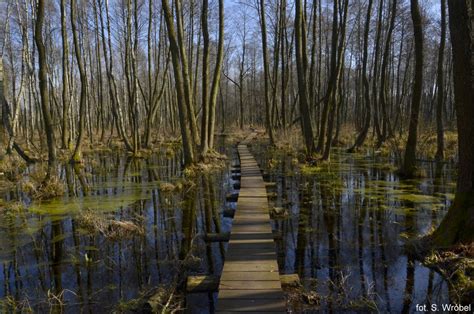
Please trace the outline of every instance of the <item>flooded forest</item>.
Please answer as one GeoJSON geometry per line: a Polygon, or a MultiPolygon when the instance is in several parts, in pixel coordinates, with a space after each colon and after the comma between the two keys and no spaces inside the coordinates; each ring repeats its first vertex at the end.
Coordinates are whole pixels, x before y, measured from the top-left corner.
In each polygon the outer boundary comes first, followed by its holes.
{"type": "Polygon", "coordinates": [[[474,312],[474,287],[474,1],[467,0],[0,0],[0,313],[371,313],[474,312]]]}

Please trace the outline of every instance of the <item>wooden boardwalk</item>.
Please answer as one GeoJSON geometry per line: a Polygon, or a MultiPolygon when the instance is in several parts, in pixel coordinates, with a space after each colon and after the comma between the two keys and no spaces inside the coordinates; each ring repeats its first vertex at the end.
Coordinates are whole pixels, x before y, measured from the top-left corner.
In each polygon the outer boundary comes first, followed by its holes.
{"type": "Polygon", "coordinates": [[[234,217],[229,244],[226,253],[224,266],[220,281],[216,313],[242,312],[253,313],[286,313],[286,305],[280,281],[276,251],[271,228],[265,184],[256,161],[248,150],[247,143],[255,137],[255,132],[238,145],[241,167],[241,183],[236,212],[234,217]]]}

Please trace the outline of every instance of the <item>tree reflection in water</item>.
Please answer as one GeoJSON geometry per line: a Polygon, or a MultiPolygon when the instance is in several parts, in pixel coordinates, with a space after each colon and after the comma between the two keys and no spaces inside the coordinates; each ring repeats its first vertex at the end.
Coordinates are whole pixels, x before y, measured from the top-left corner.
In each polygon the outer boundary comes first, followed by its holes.
{"type": "MultiPolygon", "coordinates": [[[[166,155],[164,149],[147,159],[131,159],[119,153],[103,153],[87,156],[83,165],[68,165],[57,170],[67,186],[67,193],[63,198],[44,202],[32,202],[16,191],[8,199],[20,198],[28,206],[27,210],[13,213],[6,211],[0,213],[0,308],[13,311],[24,311],[30,308],[37,312],[108,312],[118,308],[123,309],[130,305],[130,301],[158,286],[170,284],[183,274],[182,261],[193,252],[194,260],[185,271],[217,274],[221,271],[224,248],[222,244],[206,245],[199,236],[207,232],[228,231],[229,223],[221,214],[221,209],[225,207],[225,195],[233,185],[228,168],[209,175],[183,180],[181,169],[181,157],[179,153],[166,155]],[[144,227],[144,233],[122,238],[109,238],[101,231],[92,232],[81,223],[81,214],[87,211],[101,219],[131,222],[144,227]],[[159,189],[162,182],[169,182],[178,187],[175,191],[166,192],[159,189]]],[[[209,294],[205,306],[210,307],[215,295],[209,294]]]]}
{"type": "Polygon", "coordinates": [[[440,221],[450,203],[450,196],[453,191],[453,170],[446,165],[444,169],[436,169],[429,163],[419,165],[428,173],[425,179],[400,181],[385,165],[387,161],[373,156],[351,155],[335,150],[330,163],[321,165],[314,173],[304,174],[291,161],[294,156],[273,150],[263,144],[253,146],[259,162],[270,175],[269,180],[277,183],[276,190],[278,196],[273,206],[286,208],[290,214],[288,218],[273,220],[274,229],[282,235],[282,240],[277,242],[280,270],[286,273],[298,273],[302,279],[305,289],[314,291],[321,296],[319,308],[329,311],[353,310],[391,312],[412,312],[416,304],[449,303],[448,285],[439,274],[425,267],[405,254],[405,238],[423,234],[440,221]],[[271,158],[273,167],[268,167],[271,158]]]}

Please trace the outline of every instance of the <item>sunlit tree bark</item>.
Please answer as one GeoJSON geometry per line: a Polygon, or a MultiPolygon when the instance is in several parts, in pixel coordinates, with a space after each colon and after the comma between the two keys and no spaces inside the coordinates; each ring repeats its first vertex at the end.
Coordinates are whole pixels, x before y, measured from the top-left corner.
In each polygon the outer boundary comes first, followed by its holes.
{"type": "Polygon", "coordinates": [[[47,140],[48,154],[48,170],[45,178],[45,182],[50,178],[56,164],[56,147],[55,134],[52,121],[49,98],[47,74],[47,61],[46,50],[43,38],[43,29],[45,10],[45,0],[38,0],[36,11],[36,17],[34,37],[38,51],[38,56],[39,68],[38,72],[39,82],[39,88],[41,100],[41,106],[45,131],[47,140]]]}

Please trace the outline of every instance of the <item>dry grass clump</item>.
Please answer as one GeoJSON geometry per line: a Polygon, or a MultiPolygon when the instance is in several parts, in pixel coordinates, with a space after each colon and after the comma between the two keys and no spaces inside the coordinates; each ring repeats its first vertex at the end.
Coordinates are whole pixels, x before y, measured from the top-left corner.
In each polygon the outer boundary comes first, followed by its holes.
{"type": "Polygon", "coordinates": [[[464,303],[474,301],[474,243],[467,245],[461,245],[448,249],[438,250],[434,250],[424,258],[424,262],[427,266],[432,267],[438,270],[448,282],[451,287],[450,291],[451,297],[457,302],[464,303]]]}
{"type": "Polygon", "coordinates": [[[159,190],[162,192],[166,193],[170,193],[176,190],[177,189],[176,185],[173,184],[168,182],[163,182],[159,184],[159,190]]]}
{"type": "Polygon", "coordinates": [[[33,199],[38,200],[45,200],[57,197],[64,195],[65,191],[65,186],[58,176],[52,175],[49,180],[45,181],[44,176],[42,177],[35,174],[31,174],[29,179],[23,180],[20,184],[22,191],[29,194],[33,199]]]}
{"type": "MultiPolygon", "coordinates": [[[[420,154],[425,158],[430,159],[435,159],[436,155],[437,147],[437,135],[435,130],[429,130],[422,133],[419,137],[419,143],[418,150],[420,154]]],[[[444,136],[444,159],[452,161],[457,159],[457,151],[458,139],[457,132],[453,131],[445,131],[444,136]]]]}
{"type": "Polygon", "coordinates": [[[209,151],[206,155],[202,157],[202,161],[191,166],[186,168],[184,171],[185,176],[190,177],[194,177],[198,175],[203,173],[207,173],[219,170],[226,168],[227,164],[226,163],[227,159],[228,159],[226,155],[223,155],[215,151],[209,151]]]}
{"type": "Polygon", "coordinates": [[[221,133],[221,135],[223,135],[227,136],[226,141],[229,143],[234,143],[232,144],[239,142],[243,140],[248,136],[250,130],[251,131],[255,131],[262,135],[266,131],[262,128],[257,128],[249,126],[247,126],[243,128],[245,129],[241,129],[238,127],[233,128],[232,132],[226,133],[221,133]]]}
{"type": "Polygon", "coordinates": [[[318,312],[327,307],[328,302],[333,305],[333,309],[337,312],[357,312],[366,313],[379,312],[377,305],[377,295],[374,288],[374,283],[368,282],[368,286],[364,296],[358,296],[353,294],[353,289],[349,283],[349,279],[351,276],[351,272],[339,271],[334,279],[329,279],[321,281],[314,278],[306,278],[303,285],[302,283],[289,286],[282,286],[287,298],[288,308],[295,313],[318,312]],[[322,294],[317,292],[317,287],[321,285],[330,287],[330,292],[322,294]]]}
{"type": "Polygon", "coordinates": [[[304,149],[303,137],[302,137],[300,128],[293,127],[287,130],[283,129],[275,131],[276,145],[277,148],[288,153],[295,154],[299,151],[304,149]]]}
{"type": "Polygon", "coordinates": [[[0,156],[0,181],[2,178],[12,182],[18,182],[21,178],[21,173],[27,166],[23,159],[15,154],[0,156]]]}
{"type": "Polygon", "coordinates": [[[130,221],[125,221],[117,220],[113,218],[109,218],[103,215],[98,214],[91,210],[87,210],[80,214],[81,215],[77,219],[81,227],[87,230],[91,233],[100,233],[106,238],[113,241],[116,240],[122,240],[131,238],[135,236],[141,236],[145,234],[143,227],[139,226],[136,222],[130,221]]]}
{"type": "Polygon", "coordinates": [[[35,313],[30,303],[30,302],[26,296],[23,298],[19,300],[11,295],[8,295],[2,299],[0,299],[0,313],[35,313]]]}
{"type": "Polygon", "coordinates": [[[4,200],[0,198],[0,220],[3,219],[10,219],[14,220],[19,217],[19,215],[25,212],[26,211],[26,207],[24,203],[20,201],[11,201],[7,202],[3,201],[4,200]]]}
{"type": "Polygon", "coordinates": [[[181,180],[177,180],[174,184],[169,182],[163,182],[159,183],[159,190],[164,193],[178,193],[184,190],[189,190],[189,188],[194,187],[195,183],[190,180],[180,179],[181,180]]]}
{"type": "Polygon", "coordinates": [[[181,313],[184,309],[182,306],[184,302],[184,295],[181,293],[179,293],[177,287],[173,285],[169,285],[167,286],[161,286],[157,288],[152,296],[148,300],[145,308],[150,310],[154,313],[181,313]]]}

